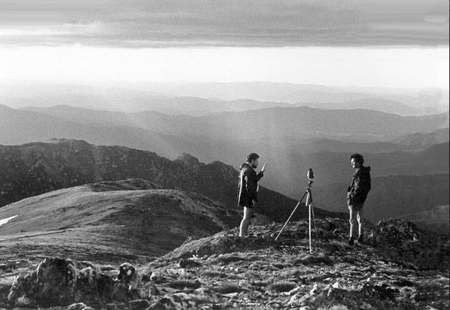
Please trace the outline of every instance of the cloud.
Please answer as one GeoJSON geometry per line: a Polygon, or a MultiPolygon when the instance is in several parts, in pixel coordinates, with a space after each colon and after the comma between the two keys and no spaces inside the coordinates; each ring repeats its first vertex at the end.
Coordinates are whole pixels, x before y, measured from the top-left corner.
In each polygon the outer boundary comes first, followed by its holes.
{"type": "Polygon", "coordinates": [[[36,44],[40,42],[46,44],[78,43],[92,45],[111,45],[143,47],[208,45],[217,46],[293,46],[316,45],[348,46],[375,45],[448,45],[448,0],[398,0],[394,1],[380,0],[357,1],[353,0],[323,0],[319,1],[307,0],[198,0],[194,1],[176,0],[110,0],[96,1],[78,0],[62,1],[40,0],[1,0],[0,5],[0,33],[10,33],[0,37],[0,44],[36,44]],[[38,31],[28,30],[28,35],[23,29],[27,27],[41,29],[42,35],[38,31]],[[98,25],[91,29],[85,25],[98,25]]]}

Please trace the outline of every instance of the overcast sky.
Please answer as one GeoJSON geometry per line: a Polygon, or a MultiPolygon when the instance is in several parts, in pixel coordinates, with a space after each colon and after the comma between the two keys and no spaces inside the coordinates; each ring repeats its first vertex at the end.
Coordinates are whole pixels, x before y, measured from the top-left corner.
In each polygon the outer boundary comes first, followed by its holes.
{"type": "Polygon", "coordinates": [[[58,0],[0,0],[0,43],[21,44],[56,44],[76,42],[96,45],[131,46],[202,45],[267,46],[322,45],[402,45],[406,44],[425,45],[448,44],[448,0],[244,0],[58,0]]]}
{"type": "Polygon", "coordinates": [[[83,82],[115,81],[216,82],[262,81],[319,84],[335,86],[363,86],[415,88],[426,87],[448,88],[448,39],[449,33],[448,0],[191,0],[0,0],[0,81],[21,81],[25,80],[83,82]]]}

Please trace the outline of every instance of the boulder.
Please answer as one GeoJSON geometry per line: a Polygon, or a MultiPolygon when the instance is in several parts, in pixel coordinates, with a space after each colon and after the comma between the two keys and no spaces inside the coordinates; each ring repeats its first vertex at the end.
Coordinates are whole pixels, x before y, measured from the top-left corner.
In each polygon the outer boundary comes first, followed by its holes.
{"type": "Polygon", "coordinates": [[[14,282],[10,290],[8,297],[9,304],[13,306],[30,307],[40,306],[44,307],[55,306],[62,306],[84,302],[94,306],[102,305],[111,301],[124,302],[134,299],[139,298],[139,292],[130,285],[138,278],[135,268],[131,264],[121,265],[119,272],[119,277],[116,279],[102,272],[92,264],[80,263],[71,260],[58,258],[46,258],[40,263],[36,269],[24,275],[18,277],[14,282]]]}

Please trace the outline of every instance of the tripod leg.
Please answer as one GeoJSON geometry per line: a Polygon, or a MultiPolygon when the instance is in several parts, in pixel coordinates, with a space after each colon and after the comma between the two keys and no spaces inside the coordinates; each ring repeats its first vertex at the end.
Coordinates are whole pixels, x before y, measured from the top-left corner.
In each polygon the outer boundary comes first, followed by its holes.
{"type": "Polygon", "coordinates": [[[312,198],[310,190],[308,188],[306,203],[307,201],[309,220],[308,226],[309,238],[309,250],[311,254],[312,252],[312,198]]]}
{"type": "Polygon", "coordinates": [[[306,197],[307,193],[306,191],[305,193],[299,201],[293,210],[285,223],[278,234],[277,235],[275,239],[275,241],[277,240],[289,222],[296,210],[300,205],[305,197],[306,197]]]}
{"type": "Polygon", "coordinates": [[[313,205],[309,204],[309,248],[311,254],[312,252],[312,206],[313,205]]]}

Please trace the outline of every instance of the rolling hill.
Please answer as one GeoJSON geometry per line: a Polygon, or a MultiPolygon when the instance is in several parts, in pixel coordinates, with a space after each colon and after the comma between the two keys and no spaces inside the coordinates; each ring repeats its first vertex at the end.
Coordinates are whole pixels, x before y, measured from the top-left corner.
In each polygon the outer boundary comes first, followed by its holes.
{"type": "Polygon", "coordinates": [[[429,133],[413,133],[396,139],[391,142],[398,144],[407,148],[408,149],[421,149],[432,146],[431,145],[444,143],[449,141],[449,128],[445,128],[429,133]]]}
{"type": "Polygon", "coordinates": [[[11,257],[18,250],[22,257],[29,257],[38,252],[44,256],[63,255],[83,260],[91,260],[107,262],[115,262],[124,260],[145,261],[150,257],[164,254],[183,243],[186,239],[203,237],[237,225],[239,218],[238,211],[228,210],[199,194],[169,189],[162,189],[157,185],[141,179],[130,179],[122,181],[95,183],[53,191],[26,199],[0,208],[0,219],[10,219],[0,227],[0,254],[4,260],[9,255],[1,250],[8,246],[11,257]]]}
{"type": "MultiPolygon", "coordinates": [[[[0,169],[2,173],[0,177],[0,185],[1,191],[0,204],[4,205],[28,197],[54,190],[94,182],[120,180],[130,178],[142,178],[166,188],[183,190],[202,194],[230,209],[236,209],[238,173],[234,168],[219,162],[204,164],[187,154],[174,161],[159,156],[150,152],[116,146],[94,146],[83,141],[71,140],[64,140],[51,143],[34,143],[16,146],[0,146],[0,169]]],[[[260,191],[261,203],[259,207],[260,212],[273,220],[280,220],[285,218],[295,202],[291,199],[278,193],[262,187],[260,191]]]]}

